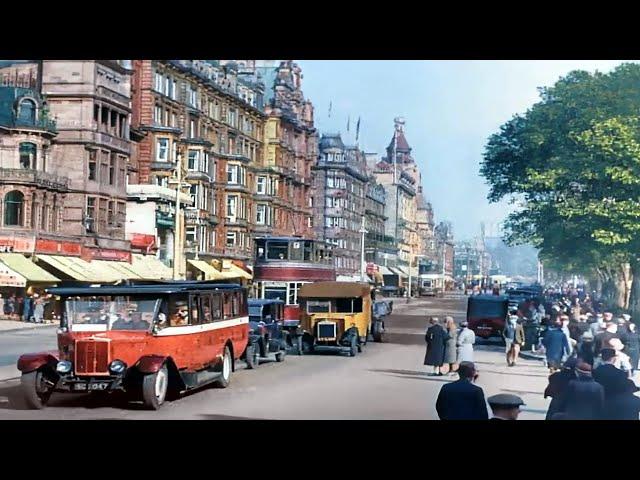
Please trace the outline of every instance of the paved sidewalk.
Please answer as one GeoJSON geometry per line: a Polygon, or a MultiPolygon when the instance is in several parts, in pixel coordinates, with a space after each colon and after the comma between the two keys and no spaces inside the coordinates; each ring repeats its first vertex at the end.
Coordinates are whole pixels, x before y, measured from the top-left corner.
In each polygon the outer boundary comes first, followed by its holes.
{"type": "Polygon", "coordinates": [[[57,322],[37,323],[26,322],[10,320],[0,320],[0,334],[7,332],[10,332],[27,329],[44,328],[50,327],[49,328],[55,327],[59,324],[57,322]]]}

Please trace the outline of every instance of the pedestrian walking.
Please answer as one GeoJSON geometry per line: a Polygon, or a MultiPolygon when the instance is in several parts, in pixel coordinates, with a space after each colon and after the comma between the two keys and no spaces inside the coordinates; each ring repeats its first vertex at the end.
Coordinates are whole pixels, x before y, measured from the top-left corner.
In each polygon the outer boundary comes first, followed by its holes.
{"type": "Polygon", "coordinates": [[[33,303],[33,299],[28,294],[24,300],[23,309],[23,321],[26,322],[31,322],[33,303]]]}
{"type": "Polygon", "coordinates": [[[462,361],[459,365],[458,372],[459,380],[443,385],[438,395],[436,403],[436,408],[438,415],[441,420],[488,420],[488,415],[484,393],[481,387],[474,385],[478,375],[475,365],[471,362],[462,361]]]}
{"type": "Polygon", "coordinates": [[[638,368],[638,364],[640,359],[640,336],[636,329],[636,324],[632,322],[628,323],[627,342],[623,351],[630,357],[631,374],[633,375],[638,368]]]}
{"type": "Polygon", "coordinates": [[[445,319],[445,326],[448,336],[446,342],[444,363],[447,363],[449,367],[448,371],[448,375],[454,375],[455,373],[457,358],[457,328],[453,317],[447,316],[445,319]]]}
{"type": "Polygon", "coordinates": [[[593,376],[594,380],[603,386],[606,398],[625,391],[628,387],[631,381],[628,377],[627,373],[616,367],[618,352],[612,348],[606,348],[601,351],[600,364],[593,371],[593,376]]]}
{"type": "Polygon", "coordinates": [[[510,315],[505,323],[505,327],[502,333],[505,343],[505,350],[507,365],[511,367],[512,346],[515,338],[515,334],[517,325],[517,321],[518,317],[515,315],[510,315]]]}
{"type": "MultiPolygon", "coordinates": [[[[561,418],[568,420],[597,420],[602,419],[604,411],[605,394],[602,385],[595,381],[592,375],[592,369],[590,365],[584,362],[580,362],[575,366],[576,379],[570,381],[564,395],[562,395],[558,408],[561,413],[561,418]]],[[[554,415],[553,419],[558,419],[558,415],[554,415]]]]}
{"type": "Polygon", "coordinates": [[[4,316],[6,314],[5,309],[5,299],[1,293],[0,296],[0,316],[4,316]]]}
{"type": "Polygon", "coordinates": [[[35,293],[35,298],[34,315],[33,313],[35,323],[43,323],[44,313],[44,307],[43,300],[36,294],[35,293]]]}
{"type": "Polygon", "coordinates": [[[579,299],[576,297],[572,300],[571,305],[571,319],[576,322],[580,321],[580,317],[582,313],[580,304],[579,299]]]}
{"type": "Polygon", "coordinates": [[[574,347],[575,342],[572,338],[568,327],[569,323],[569,318],[567,315],[563,315],[560,317],[562,324],[561,329],[567,339],[568,345],[569,345],[569,349],[566,355],[562,359],[563,362],[572,355],[574,347]]]}
{"type": "Polygon", "coordinates": [[[554,373],[549,376],[549,382],[544,392],[544,398],[550,397],[552,398],[546,416],[545,420],[551,420],[555,414],[561,413],[560,406],[561,405],[569,383],[572,380],[576,378],[575,367],[578,362],[575,358],[570,358],[563,366],[562,370],[554,373]]]}
{"type": "Polygon", "coordinates": [[[444,362],[445,348],[447,337],[447,333],[443,327],[441,326],[437,317],[431,317],[429,321],[429,326],[426,332],[425,337],[427,348],[425,356],[424,365],[433,366],[433,375],[442,376],[441,368],[444,362]]]}
{"type": "Polygon", "coordinates": [[[461,325],[462,328],[457,338],[457,361],[459,365],[463,362],[473,362],[474,354],[473,346],[476,340],[474,332],[468,328],[468,322],[464,321],[461,325]]]}
{"type": "MultiPolygon", "coordinates": [[[[615,338],[619,338],[618,333],[617,335],[618,326],[615,322],[611,321],[607,321],[605,331],[601,332],[595,336],[594,341],[594,354],[597,358],[603,348],[612,348],[610,341],[615,338]]],[[[608,315],[605,312],[605,321],[608,315]]]]}
{"type": "Polygon", "coordinates": [[[627,382],[622,390],[605,397],[605,401],[603,413],[603,420],[639,420],[640,412],[640,398],[633,394],[640,390],[633,382],[627,382]]]}
{"type": "Polygon", "coordinates": [[[520,413],[520,406],[525,405],[522,399],[516,395],[506,394],[500,394],[489,397],[487,400],[492,411],[492,416],[491,420],[517,420],[520,413]]]}
{"type": "Polygon", "coordinates": [[[590,330],[588,330],[582,334],[579,344],[577,346],[577,358],[593,366],[594,362],[593,339],[593,335],[590,330]]]}
{"type": "Polygon", "coordinates": [[[5,313],[10,317],[8,318],[13,319],[14,314],[16,310],[16,299],[14,294],[12,294],[8,299],[5,304],[5,313]]]}
{"type": "Polygon", "coordinates": [[[542,342],[545,348],[547,364],[552,374],[559,370],[563,356],[567,355],[569,351],[569,346],[567,338],[561,329],[561,323],[559,319],[556,319],[554,325],[546,331],[542,342]]]}

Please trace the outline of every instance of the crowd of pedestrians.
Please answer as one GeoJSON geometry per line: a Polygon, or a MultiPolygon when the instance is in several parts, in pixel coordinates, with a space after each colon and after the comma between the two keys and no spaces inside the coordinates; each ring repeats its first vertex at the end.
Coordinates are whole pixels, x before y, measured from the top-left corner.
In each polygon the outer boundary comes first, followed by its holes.
{"type": "Polygon", "coordinates": [[[473,362],[473,345],[476,343],[475,334],[468,326],[467,322],[463,322],[458,330],[453,317],[447,316],[445,319],[445,323],[443,327],[438,317],[430,317],[428,320],[428,326],[425,335],[425,340],[427,348],[424,361],[424,365],[430,366],[434,369],[431,375],[442,376],[446,374],[441,370],[446,363],[447,366],[446,375],[452,376],[456,374],[459,365],[463,362],[473,362]]]}
{"type": "Polygon", "coordinates": [[[37,293],[21,295],[12,294],[7,296],[0,295],[0,316],[5,319],[10,320],[38,323],[43,323],[46,318],[52,318],[53,299],[51,295],[42,296],[37,293]]]}

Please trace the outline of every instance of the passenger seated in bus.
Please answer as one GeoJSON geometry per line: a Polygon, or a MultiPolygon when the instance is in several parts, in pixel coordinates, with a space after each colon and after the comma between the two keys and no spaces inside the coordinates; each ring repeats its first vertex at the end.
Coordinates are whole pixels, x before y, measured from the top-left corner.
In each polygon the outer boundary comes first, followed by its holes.
{"type": "Polygon", "coordinates": [[[182,326],[188,324],[188,306],[186,302],[176,302],[174,306],[174,310],[170,316],[170,326],[182,326]]]}

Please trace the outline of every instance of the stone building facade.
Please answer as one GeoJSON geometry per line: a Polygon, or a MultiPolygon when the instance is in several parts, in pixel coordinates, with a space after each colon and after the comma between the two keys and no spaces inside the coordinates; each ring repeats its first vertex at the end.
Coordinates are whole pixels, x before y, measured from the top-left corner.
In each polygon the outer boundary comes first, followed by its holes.
{"type": "Polygon", "coordinates": [[[66,175],[69,179],[69,190],[66,196],[62,221],[60,228],[64,234],[82,239],[83,253],[88,259],[131,260],[130,243],[125,237],[126,205],[126,176],[130,155],[129,124],[131,96],[130,92],[131,62],[126,60],[43,60],[42,65],[42,91],[47,100],[50,115],[56,119],[58,134],[51,148],[47,169],[52,174],[66,175]]]}
{"type": "Polygon", "coordinates": [[[57,135],[56,124],[50,117],[44,100],[40,94],[36,80],[38,75],[38,63],[22,63],[15,66],[7,65],[0,69],[0,138],[0,251],[34,253],[48,242],[75,240],[63,234],[63,213],[70,182],[68,176],[52,174],[50,162],[52,141],[57,135]]]}
{"type": "Polygon", "coordinates": [[[385,232],[385,225],[387,218],[385,214],[386,194],[384,187],[377,183],[374,176],[370,175],[366,185],[365,212],[365,228],[367,232],[365,239],[365,258],[366,262],[384,266],[385,260],[385,255],[394,255],[397,251],[395,247],[393,237],[387,236],[385,232]]]}
{"type": "Polygon", "coordinates": [[[366,188],[368,180],[365,156],[358,148],[345,146],[339,134],[326,134],[321,137],[319,144],[319,160],[314,169],[314,192],[313,196],[314,222],[317,237],[333,245],[333,254],[338,278],[351,279],[359,279],[361,267],[361,229],[365,218],[366,188]]]}
{"type": "MultiPolygon", "coordinates": [[[[136,184],[150,184],[175,189],[178,157],[182,166],[183,187],[192,200],[184,211],[184,251],[188,257],[209,260],[225,258],[248,262],[252,259],[252,219],[255,214],[253,199],[255,180],[255,169],[261,159],[264,122],[263,101],[264,89],[262,85],[239,77],[237,64],[230,62],[223,64],[214,60],[135,60],[134,67],[133,123],[146,134],[140,143],[136,184]]],[[[158,223],[165,226],[164,245],[175,242],[170,225],[173,221],[172,207],[159,202],[158,223]]],[[[173,258],[167,247],[166,261],[171,265],[173,258]]]]}

